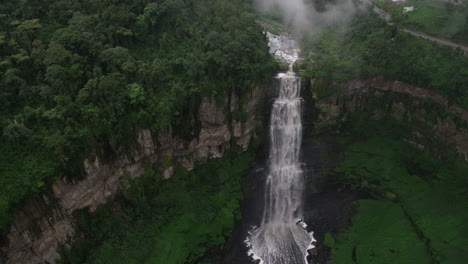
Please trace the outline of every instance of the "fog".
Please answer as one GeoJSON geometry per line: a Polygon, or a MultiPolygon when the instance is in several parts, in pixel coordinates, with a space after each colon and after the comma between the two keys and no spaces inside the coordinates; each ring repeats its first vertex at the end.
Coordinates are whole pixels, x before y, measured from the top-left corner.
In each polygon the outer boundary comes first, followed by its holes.
{"type": "Polygon", "coordinates": [[[356,6],[352,0],[339,0],[334,4],[329,4],[325,6],[324,10],[317,11],[314,7],[312,0],[255,0],[260,9],[267,13],[272,11],[280,13],[285,24],[292,26],[292,27],[296,33],[312,33],[317,31],[326,26],[346,27],[350,22],[353,16],[363,8],[356,6]]]}

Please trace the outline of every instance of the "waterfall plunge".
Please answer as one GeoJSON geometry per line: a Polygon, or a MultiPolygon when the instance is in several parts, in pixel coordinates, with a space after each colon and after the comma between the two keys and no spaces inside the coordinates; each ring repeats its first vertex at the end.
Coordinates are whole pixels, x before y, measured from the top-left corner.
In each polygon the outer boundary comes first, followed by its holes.
{"type": "MultiPolygon", "coordinates": [[[[293,48],[293,54],[295,59],[291,61],[287,60],[290,64],[289,71],[278,75],[280,83],[280,92],[272,107],[270,131],[271,143],[269,159],[269,174],[266,179],[265,202],[262,221],[260,226],[252,230],[246,242],[250,249],[249,255],[265,264],[302,264],[306,263],[307,250],[311,248],[314,240],[312,233],[307,233],[305,223],[298,221],[302,214],[302,206],[304,181],[299,161],[302,134],[300,89],[302,80],[293,73],[292,66],[297,57],[297,49],[293,48]]],[[[286,52],[280,49],[280,54],[286,52]]]]}

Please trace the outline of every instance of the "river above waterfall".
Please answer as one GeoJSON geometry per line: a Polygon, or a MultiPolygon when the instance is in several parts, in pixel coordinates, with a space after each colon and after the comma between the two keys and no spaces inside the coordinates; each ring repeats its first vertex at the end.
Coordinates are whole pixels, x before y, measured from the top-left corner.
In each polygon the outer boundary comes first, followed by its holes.
{"type": "Polygon", "coordinates": [[[300,51],[298,43],[294,40],[292,36],[286,33],[280,35],[276,35],[269,32],[265,32],[269,41],[268,44],[269,48],[269,52],[278,60],[283,62],[287,62],[288,64],[292,64],[299,59],[299,55],[300,51]]]}

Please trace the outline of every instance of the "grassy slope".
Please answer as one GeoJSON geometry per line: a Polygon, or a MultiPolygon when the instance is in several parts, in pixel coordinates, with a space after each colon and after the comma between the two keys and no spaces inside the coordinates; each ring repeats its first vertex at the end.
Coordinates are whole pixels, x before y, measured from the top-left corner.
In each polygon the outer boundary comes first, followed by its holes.
{"type": "MultiPolygon", "coordinates": [[[[349,122],[355,129],[348,127],[342,130],[351,132],[351,138],[359,138],[361,142],[350,144],[347,148],[345,158],[336,171],[341,181],[353,188],[366,189],[381,195],[382,199],[375,201],[362,200],[357,203],[358,213],[353,219],[352,224],[336,241],[328,234],[325,241],[332,249],[332,257],[335,264],[363,263],[466,263],[468,259],[468,231],[465,226],[468,221],[468,167],[465,162],[452,160],[443,162],[432,157],[429,153],[416,150],[400,139],[407,131],[402,123],[392,127],[392,122],[377,122],[373,125],[366,113],[359,113],[364,122],[349,122]]],[[[311,55],[306,61],[302,74],[314,80],[322,78],[343,81],[355,78],[364,78],[380,75],[392,80],[396,79],[417,85],[433,88],[464,106],[468,106],[465,86],[466,78],[464,68],[467,59],[455,51],[398,31],[395,27],[389,26],[374,14],[370,13],[357,17],[346,35],[329,29],[317,38],[305,39],[302,44],[304,52],[311,55]]],[[[413,18],[424,19],[437,16],[421,9],[413,18]]],[[[316,97],[326,96],[333,92],[329,87],[322,91],[317,91],[316,97]]],[[[373,113],[375,106],[370,106],[369,113],[373,113]]]]}
{"type": "MultiPolygon", "coordinates": [[[[422,153],[399,141],[382,138],[374,138],[364,142],[351,144],[347,149],[344,160],[336,170],[341,176],[343,181],[357,188],[366,188],[383,193],[390,191],[396,195],[398,204],[390,204],[386,202],[360,202],[359,213],[354,219],[349,235],[338,240],[333,257],[340,263],[350,263],[343,260],[350,257],[349,244],[382,246],[389,248],[389,240],[397,245],[393,248],[401,252],[401,260],[395,263],[427,263],[427,256],[422,256],[420,247],[415,243],[415,255],[407,256],[405,252],[418,232],[431,251],[431,257],[435,263],[462,263],[468,261],[468,251],[465,247],[468,243],[468,233],[465,225],[468,221],[467,182],[468,168],[466,163],[458,162],[445,164],[433,158],[426,153],[422,153]],[[382,235],[375,236],[371,234],[371,227],[377,229],[382,235]],[[410,219],[416,229],[412,231],[407,228],[410,219]],[[398,233],[390,236],[384,236],[389,232],[393,234],[392,230],[398,233]],[[402,207],[405,214],[398,212],[402,207]],[[395,220],[395,226],[388,225],[395,220]],[[382,215],[383,210],[390,212],[382,215]],[[369,228],[363,228],[369,224],[369,228]]],[[[357,263],[389,263],[389,254],[377,254],[370,260],[371,250],[367,248],[357,263]]]]}
{"type": "Polygon", "coordinates": [[[428,253],[425,245],[418,237],[409,220],[406,218],[402,209],[399,205],[389,202],[381,201],[363,200],[359,202],[358,214],[352,220],[353,226],[340,238],[336,244],[329,236],[327,240],[328,246],[332,247],[333,261],[337,263],[397,263],[402,264],[406,263],[410,264],[419,263],[431,263],[431,259],[428,253]]]}

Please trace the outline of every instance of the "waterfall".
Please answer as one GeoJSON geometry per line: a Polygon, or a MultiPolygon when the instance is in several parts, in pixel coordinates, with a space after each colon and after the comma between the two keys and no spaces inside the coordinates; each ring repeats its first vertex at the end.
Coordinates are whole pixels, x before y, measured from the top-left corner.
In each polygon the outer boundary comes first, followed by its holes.
{"type": "Polygon", "coordinates": [[[271,140],[269,159],[269,167],[265,189],[265,201],[262,220],[260,226],[255,228],[250,232],[246,242],[250,249],[249,253],[254,259],[258,259],[265,264],[302,264],[306,263],[307,250],[312,248],[313,236],[306,231],[306,226],[302,219],[302,209],[304,181],[300,163],[300,154],[302,135],[301,110],[301,100],[300,96],[301,80],[292,70],[293,60],[290,64],[288,73],[279,73],[280,88],[279,95],[273,103],[271,114],[270,134],[271,140]]]}
{"type": "Polygon", "coordinates": [[[271,140],[269,163],[269,174],[266,181],[265,202],[265,207],[262,224],[267,224],[271,222],[286,222],[299,217],[301,213],[300,208],[301,202],[302,186],[301,182],[302,174],[299,163],[302,127],[300,113],[301,103],[299,95],[300,89],[300,79],[291,72],[280,77],[280,94],[273,104],[272,108],[270,132],[271,140]]]}

